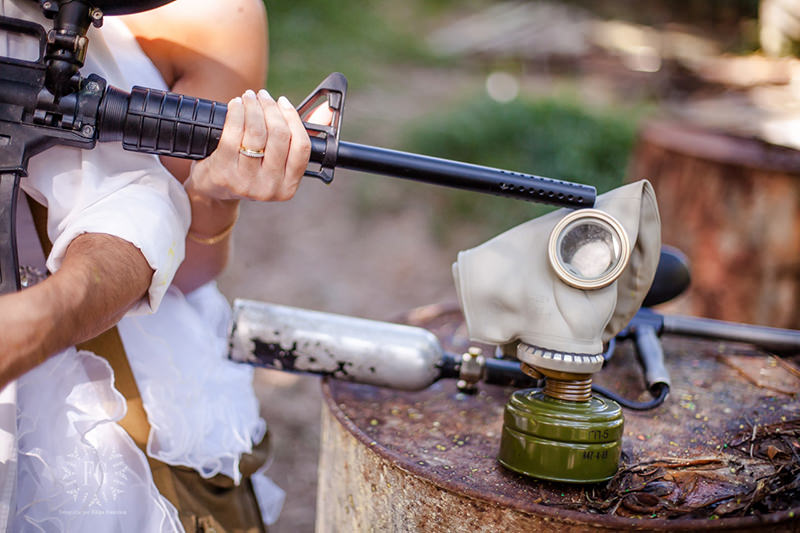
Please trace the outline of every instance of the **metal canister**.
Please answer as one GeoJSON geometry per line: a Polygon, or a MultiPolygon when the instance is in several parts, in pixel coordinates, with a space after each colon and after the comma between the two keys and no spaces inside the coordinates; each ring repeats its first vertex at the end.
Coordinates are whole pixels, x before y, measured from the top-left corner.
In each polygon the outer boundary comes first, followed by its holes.
{"type": "Polygon", "coordinates": [[[623,419],[622,410],[616,402],[594,395],[589,401],[577,402],[551,398],[539,390],[523,390],[514,392],[506,405],[498,459],[502,465],[516,472],[546,480],[576,483],[594,483],[611,479],[616,473],[620,458],[623,429],[623,419]]]}
{"type": "Polygon", "coordinates": [[[422,390],[439,378],[443,355],[440,343],[432,333],[422,328],[242,299],[234,301],[229,356],[233,361],[282,370],[328,375],[344,381],[352,381],[407,390],[422,390]]]}

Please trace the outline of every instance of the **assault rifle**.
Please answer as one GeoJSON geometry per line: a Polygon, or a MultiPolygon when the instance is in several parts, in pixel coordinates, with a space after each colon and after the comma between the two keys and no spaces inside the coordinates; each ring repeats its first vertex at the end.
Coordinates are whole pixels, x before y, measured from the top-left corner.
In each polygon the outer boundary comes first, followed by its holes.
{"type": "MultiPolygon", "coordinates": [[[[130,93],[108,85],[104,79],[94,74],[82,77],[78,70],[83,64],[88,44],[86,33],[90,24],[101,25],[104,15],[120,15],[157,7],[172,0],[38,0],[46,17],[54,20],[53,29],[47,32],[37,23],[0,16],[0,31],[36,39],[40,46],[37,60],[0,57],[0,294],[18,290],[20,285],[15,232],[15,209],[20,178],[25,177],[29,158],[58,144],[92,150],[97,142],[120,142],[126,150],[191,159],[206,158],[217,146],[227,110],[225,104],[148,88],[134,87],[130,93]]],[[[297,108],[304,119],[317,106],[326,101],[333,112],[332,125],[324,126],[304,122],[312,141],[311,163],[305,174],[329,183],[338,167],[560,206],[592,207],[596,194],[594,187],[509,171],[340,141],[339,135],[347,86],[346,77],[335,72],[328,77],[297,108]]]]}

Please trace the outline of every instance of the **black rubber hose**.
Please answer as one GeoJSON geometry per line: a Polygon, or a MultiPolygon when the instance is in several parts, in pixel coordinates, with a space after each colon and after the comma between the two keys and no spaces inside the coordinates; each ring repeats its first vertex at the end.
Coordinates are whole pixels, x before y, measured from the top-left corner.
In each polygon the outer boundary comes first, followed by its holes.
{"type": "Polygon", "coordinates": [[[644,411],[653,409],[663,404],[669,393],[669,386],[663,383],[656,383],[649,391],[653,395],[654,399],[646,402],[638,402],[626,399],[605,388],[595,384],[592,385],[592,391],[618,403],[625,408],[638,411],[644,411]]]}

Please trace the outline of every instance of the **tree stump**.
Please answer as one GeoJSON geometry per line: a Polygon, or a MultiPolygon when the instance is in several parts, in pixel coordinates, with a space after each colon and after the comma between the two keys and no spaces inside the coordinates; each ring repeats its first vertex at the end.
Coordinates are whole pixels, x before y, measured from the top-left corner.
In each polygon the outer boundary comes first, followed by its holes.
{"type": "Polygon", "coordinates": [[[655,122],[646,126],[640,134],[630,173],[631,179],[648,178],[656,190],[661,215],[663,243],[679,247],[691,260],[692,284],[687,294],[671,305],[671,311],[726,320],[789,328],[800,329],[800,151],[767,143],[758,139],[732,135],[696,126],[664,122],[655,122]]]}

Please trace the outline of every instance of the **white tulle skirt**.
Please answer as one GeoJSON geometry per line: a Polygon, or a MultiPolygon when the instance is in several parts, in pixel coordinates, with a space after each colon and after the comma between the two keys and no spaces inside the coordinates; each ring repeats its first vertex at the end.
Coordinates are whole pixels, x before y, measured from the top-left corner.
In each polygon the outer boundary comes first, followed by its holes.
{"type": "Polygon", "coordinates": [[[227,359],[227,330],[230,318],[230,306],[213,283],[208,283],[186,296],[174,288],[169,288],[156,314],[127,317],[120,322],[119,330],[135,376],[152,429],[148,443],[148,454],[168,464],[187,466],[196,470],[207,479],[221,472],[239,483],[240,477],[238,466],[240,454],[252,451],[253,443],[261,442],[267,427],[259,415],[259,406],[252,388],[253,372],[251,367],[234,363],[227,359]]]}
{"type": "Polygon", "coordinates": [[[106,361],[88,352],[70,349],[52,358],[20,378],[18,382],[18,464],[16,502],[17,511],[10,528],[14,532],[132,531],[147,532],[167,532],[182,531],[175,509],[155,488],[146,458],[116,421],[123,417],[126,407],[124,399],[113,387],[113,373],[106,361]]]}
{"type": "MultiPolygon", "coordinates": [[[[92,353],[70,349],[46,361],[19,379],[17,424],[19,457],[16,514],[11,531],[85,531],[162,532],[182,531],[175,508],[157,492],[145,457],[117,422],[125,413],[125,400],[113,387],[113,372],[106,361],[92,353]]],[[[118,326],[152,427],[147,452],[167,464],[189,466],[208,478],[222,472],[239,482],[238,459],[264,436],[266,425],[260,417],[252,385],[252,369],[229,362],[225,356],[229,306],[214,284],[205,285],[185,298],[177,289],[170,289],[156,314],[125,318],[118,326]]]]}

